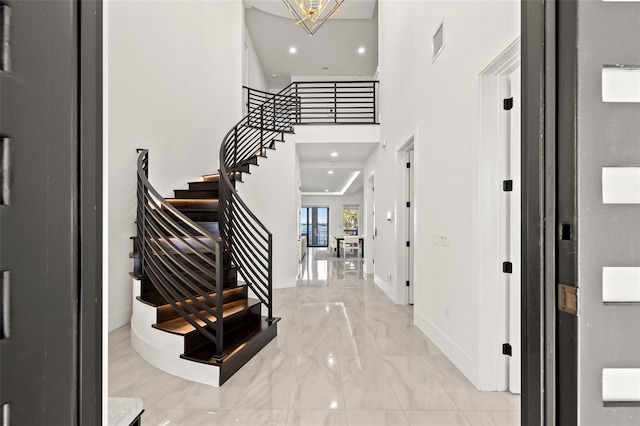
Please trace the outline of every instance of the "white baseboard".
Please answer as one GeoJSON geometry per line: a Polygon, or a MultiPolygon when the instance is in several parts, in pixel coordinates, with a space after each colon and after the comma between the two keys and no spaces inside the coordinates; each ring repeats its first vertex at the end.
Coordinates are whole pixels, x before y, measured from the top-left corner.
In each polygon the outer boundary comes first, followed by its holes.
{"type": "Polygon", "coordinates": [[[296,287],[297,283],[297,279],[294,277],[290,277],[292,278],[274,278],[273,281],[273,288],[275,289],[279,289],[296,287]]]}
{"type": "Polygon", "coordinates": [[[110,314],[108,320],[108,332],[115,330],[130,322],[132,314],[132,308],[128,308],[116,313],[110,314]]]}
{"type": "Polygon", "coordinates": [[[390,283],[385,280],[384,280],[377,275],[374,275],[374,282],[391,300],[395,303],[397,303],[396,298],[396,293],[395,288],[392,283],[390,283]]]}
{"type": "Polygon", "coordinates": [[[219,367],[187,360],[180,358],[184,349],[184,337],[165,332],[152,327],[156,319],[156,308],[139,301],[134,300],[134,315],[131,322],[131,342],[133,347],[142,358],[154,367],[173,375],[199,383],[217,387],[219,383],[219,367]]]}
{"type": "Polygon", "coordinates": [[[471,356],[463,350],[447,335],[422,314],[414,310],[414,320],[415,324],[471,382],[478,388],[478,372],[471,356]]]}

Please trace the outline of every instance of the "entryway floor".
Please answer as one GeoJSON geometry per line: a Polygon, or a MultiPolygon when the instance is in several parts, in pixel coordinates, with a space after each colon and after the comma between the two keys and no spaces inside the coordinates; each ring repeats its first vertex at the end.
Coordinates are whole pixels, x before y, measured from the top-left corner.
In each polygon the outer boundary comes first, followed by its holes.
{"type": "Polygon", "coordinates": [[[274,290],[274,314],[282,318],[278,325],[278,336],[219,389],[187,381],[155,369],[140,358],[131,346],[129,325],[122,327],[109,334],[109,396],[142,398],[145,411],[142,420],[145,426],[249,425],[329,425],[333,426],[418,425],[520,425],[520,396],[505,392],[479,392],[414,324],[412,307],[395,305],[362,271],[362,259],[338,259],[319,254],[322,249],[309,249],[296,288],[274,290]]]}

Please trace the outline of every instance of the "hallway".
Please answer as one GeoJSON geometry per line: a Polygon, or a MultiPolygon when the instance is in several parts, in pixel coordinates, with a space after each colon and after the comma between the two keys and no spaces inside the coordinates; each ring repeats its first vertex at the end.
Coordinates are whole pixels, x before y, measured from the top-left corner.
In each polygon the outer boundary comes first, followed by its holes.
{"type": "Polygon", "coordinates": [[[508,393],[478,392],[470,383],[412,323],[412,306],[397,306],[362,273],[362,260],[330,258],[324,249],[310,249],[301,268],[298,284],[295,288],[274,290],[275,315],[282,318],[278,326],[278,337],[220,388],[193,383],[156,370],[140,358],[131,347],[129,324],[109,334],[109,396],[142,398],[145,410],[142,420],[144,425],[305,425],[361,425],[365,426],[384,425],[520,425],[520,396],[508,393]]]}

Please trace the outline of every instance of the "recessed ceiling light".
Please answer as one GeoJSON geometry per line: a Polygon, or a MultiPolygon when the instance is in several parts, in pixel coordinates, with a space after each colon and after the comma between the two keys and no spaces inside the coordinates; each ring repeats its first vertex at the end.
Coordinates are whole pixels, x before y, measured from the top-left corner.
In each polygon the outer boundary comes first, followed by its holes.
{"type": "Polygon", "coordinates": [[[332,174],[335,172],[333,170],[329,170],[328,173],[328,174],[332,174]]]}
{"type": "Polygon", "coordinates": [[[325,192],[329,192],[329,190],[327,189],[325,189],[325,192]]]}
{"type": "Polygon", "coordinates": [[[331,157],[337,157],[338,155],[338,153],[336,152],[332,152],[331,155],[331,157]]]}
{"type": "Polygon", "coordinates": [[[276,76],[276,74],[272,74],[272,77],[275,78],[276,76]]]}
{"type": "Polygon", "coordinates": [[[289,48],[289,52],[292,54],[294,54],[298,51],[297,50],[296,48],[292,46],[292,47],[289,48]]]}
{"type": "Polygon", "coordinates": [[[364,54],[365,52],[365,48],[363,47],[359,47],[358,49],[358,53],[360,54],[364,54]]]}

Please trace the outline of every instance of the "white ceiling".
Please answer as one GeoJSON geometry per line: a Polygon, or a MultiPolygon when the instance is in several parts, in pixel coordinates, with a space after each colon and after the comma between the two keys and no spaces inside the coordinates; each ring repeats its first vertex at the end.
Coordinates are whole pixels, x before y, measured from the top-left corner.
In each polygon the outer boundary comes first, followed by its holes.
{"type": "Polygon", "coordinates": [[[374,75],[378,64],[377,45],[377,10],[375,1],[365,0],[345,0],[342,7],[343,12],[325,23],[314,36],[310,36],[301,28],[294,26],[288,15],[288,10],[283,1],[245,0],[245,6],[252,6],[245,9],[245,21],[269,85],[269,89],[282,89],[291,82],[291,77],[344,76],[359,76],[370,77],[374,75]],[[279,11],[280,16],[264,11],[266,9],[279,11]],[[289,53],[290,47],[295,47],[298,51],[294,54],[289,53]],[[365,48],[365,54],[357,53],[360,46],[365,48]],[[357,15],[359,19],[339,19],[357,15]]]}
{"type": "MultiPolygon", "coordinates": [[[[286,5],[280,0],[244,0],[246,25],[255,47],[270,89],[282,89],[290,83],[293,76],[301,80],[305,77],[325,77],[329,79],[344,77],[373,77],[378,63],[378,45],[377,0],[344,0],[341,13],[325,23],[314,36],[308,36],[304,30],[293,25],[286,5]],[[294,55],[289,52],[290,46],[298,49],[294,55]],[[365,48],[365,54],[357,53],[360,46],[365,48]]],[[[364,162],[376,144],[366,143],[316,143],[296,145],[301,161],[301,184],[303,193],[341,194],[350,195],[362,189],[364,162]],[[339,156],[331,159],[330,152],[338,152],[339,156]]]]}
{"type": "Polygon", "coordinates": [[[297,151],[301,161],[301,187],[303,194],[350,195],[362,189],[364,180],[363,176],[364,162],[377,144],[373,143],[306,143],[297,145],[297,151]],[[332,152],[338,153],[337,157],[330,156],[332,152]],[[334,171],[330,175],[329,171],[334,171]]]}

